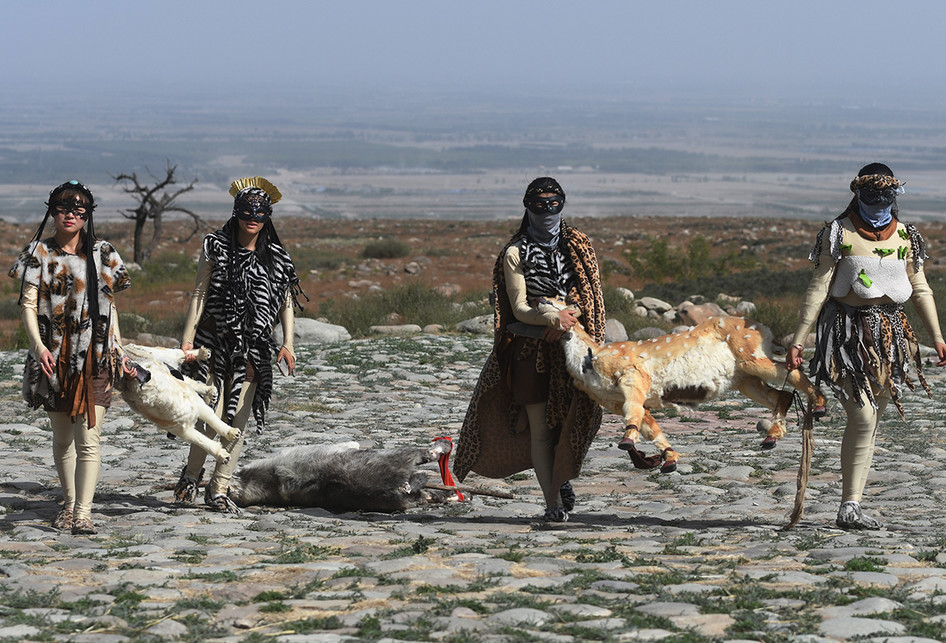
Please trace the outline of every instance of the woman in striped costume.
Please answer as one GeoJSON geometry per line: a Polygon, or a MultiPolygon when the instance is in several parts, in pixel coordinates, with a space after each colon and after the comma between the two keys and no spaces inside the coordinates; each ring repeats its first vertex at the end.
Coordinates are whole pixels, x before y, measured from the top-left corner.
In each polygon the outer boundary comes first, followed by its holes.
{"type": "Polygon", "coordinates": [[[872,460],[876,435],[886,404],[892,400],[903,418],[902,387],[913,388],[911,369],[926,393],[931,395],[921,370],[918,339],[905,314],[903,304],[910,299],[921,318],[938,355],[938,366],[946,366],[946,350],[932,293],[922,269],[927,258],[924,240],[914,225],[899,222],[896,197],[904,192],[902,184],[885,164],[873,163],[863,167],[849,186],[854,195],[846,210],[821,230],[809,258],[816,265],[785,366],[790,370],[801,366],[803,346],[813,325],[817,324],[816,351],[809,368],[817,384],[828,381],[845,410],[847,421],[841,445],[842,498],[835,524],[844,529],[881,529],[881,522],[861,511],[860,503],[872,460]]]}
{"type": "MultiPolygon", "coordinates": [[[[284,341],[276,356],[277,364],[285,362],[289,375],[296,369],[293,348],[294,308],[300,289],[294,265],[279,239],[272,222],[272,206],[282,197],[275,186],[261,176],[236,180],[229,189],[235,200],[232,215],[223,228],[205,237],[181,345],[183,351],[206,346],[213,352],[209,364],[191,364],[195,379],[212,382],[219,391],[217,414],[228,424],[243,431],[252,411],[259,433],[263,429],[272,391],[272,360],[276,347],[271,335],[277,320],[282,324],[284,341]]],[[[227,495],[227,490],[243,444],[243,433],[232,442],[224,445],[232,453],[228,463],[217,462],[206,489],[204,501],[214,511],[239,512],[227,495]]],[[[175,491],[175,500],[186,504],[194,501],[207,453],[193,445],[175,491]]],[[[213,437],[213,432],[204,427],[204,432],[213,437]]]]}

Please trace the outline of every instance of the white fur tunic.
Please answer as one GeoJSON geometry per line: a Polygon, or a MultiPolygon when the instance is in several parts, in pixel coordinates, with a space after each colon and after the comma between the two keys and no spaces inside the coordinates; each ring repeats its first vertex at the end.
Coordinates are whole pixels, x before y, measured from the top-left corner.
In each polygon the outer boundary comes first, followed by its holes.
{"type": "MultiPolygon", "coordinates": [[[[113,302],[114,294],[130,286],[130,278],[118,253],[107,241],[97,240],[93,246],[93,257],[98,275],[98,290],[99,318],[95,320],[94,337],[89,312],[86,278],[86,256],[66,253],[51,237],[41,241],[34,241],[22,250],[9,275],[21,281],[21,290],[26,284],[38,288],[37,317],[41,339],[58,365],[62,352],[68,363],[67,377],[77,376],[82,370],[91,343],[93,358],[101,373],[113,366],[117,320],[113,302]]],[[[23,397],[33,407],[54,408],[56,394],[62,389],[57,372],[48,378],[42,372],[35,356],[29,352],[23,382],[23,397]]]]}

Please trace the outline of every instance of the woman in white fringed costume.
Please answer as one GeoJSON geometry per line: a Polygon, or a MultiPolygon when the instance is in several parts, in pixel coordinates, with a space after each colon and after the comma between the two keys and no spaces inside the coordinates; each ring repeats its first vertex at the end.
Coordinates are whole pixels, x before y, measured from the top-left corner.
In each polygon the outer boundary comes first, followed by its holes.
{"type": "Polygon", "coordinates": [[[883,523],[863,512],[860,505],[874,451],[875,438],[886,404],[892,399],[902,418],[902,387],[915,387],[909,371],[914,367],[916,378],[930,396],[930,390],[922,374],[917,337],[906,316],[903,304],[910,299],[934,343],[939,366],[946,366],[946,351],[931,290],[922,268],[927,257],[923,238],[913,225],[899,222],[896,197],[904,192],[902,184],[885,164],[873,163],[862,168],[849,187],[855,195],[845,211],[821,230],[809,259],[815,263],[815,272],[806,294],[801,316],[785,363],[790,370],[802,365],[802,351],[809,332],[817,318],[817,340],[809,371],[819,385],[822,380],[830,384],[848,416],[841,447],[842,498],[836,522],[843,529],[880,529],[883,523]]]}

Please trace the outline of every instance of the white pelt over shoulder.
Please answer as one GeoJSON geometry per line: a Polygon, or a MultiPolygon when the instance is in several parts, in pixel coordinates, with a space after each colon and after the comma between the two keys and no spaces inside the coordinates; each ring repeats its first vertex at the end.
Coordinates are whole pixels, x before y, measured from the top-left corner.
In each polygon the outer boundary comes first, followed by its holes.
{"type": "Polygon", "coordinates": [[[428,473],[418,469],[418,465],[436,461],[442,455],[450,453],[452,446],[448,440],[437,440],[429,447],[407,447],[391,449],[359,449],[357,443],[351,442],[333,445],[308,445],[285,449],[270,457],[248,463],[234,474],[229,489],[229,497],[240,506],[262,505],[281,506],[321,507],[336,512],[359,510],[383,512],[398,512],[413,507],[446,501],[455,495],[450,492],[425,488],[428,473]]]}
{"type": "MultiPolygon", "coordinates": [[[[213,400],[217,393],[214,387],[181,375],[179,370],[186,358],[184,351],[176,349],[151,347],[129,344],[124,346],[125,354],[138,372],[136,379],[124,375],[116,379],[116,388],[131,408],[163,430],[198,446],[222,462],[229,460],[230,454],[221,443],[209,438],[196,428],[198,422],[202,422],[213,429],[223,440],[232,441],[239,436],[240,431],[219,419],[204,398],[213,400]]],[[[209,359],[210,351],[205,347],[192,352],[199,361],[209,359]]]]}

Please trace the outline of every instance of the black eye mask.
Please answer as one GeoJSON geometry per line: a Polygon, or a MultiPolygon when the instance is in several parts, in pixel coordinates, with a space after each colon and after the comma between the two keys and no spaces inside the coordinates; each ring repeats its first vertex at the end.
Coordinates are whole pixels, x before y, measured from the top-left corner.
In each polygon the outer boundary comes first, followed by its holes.
{"type": "Polygon", "coordinates": [[[251,209],[241,209],[234,212],[235,215],[238,219],[249,222],[264,222],[271,216],[269,211],[260,207],[251,209]]]}
{"type": "Polygon", "coordinates": [[[867,188],[860,188],[857,192],[859,200],[866,205],[891,205],[899,192],[894,188],[875,189],[867,188]]]}
{"type": "Polygon", "coordinates": [[[538,214],[540,213],[559,214],[562,210],[564,206],[564,198],[559,195],[555,195],[550,197],[532,196],[526,203],[526,207],[531,211],[538,214]]]}
{"type": "Polygon", "coordinates": [[[264,191],[258,188],[249,188],[240,192],[235,199],[233,211],[233,215],[239,219],[247,221],[263,222],[272,215],[272,207],[270,198],[264,191]]]}

